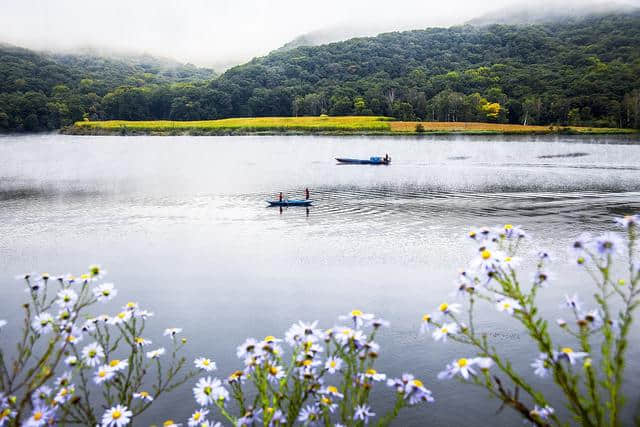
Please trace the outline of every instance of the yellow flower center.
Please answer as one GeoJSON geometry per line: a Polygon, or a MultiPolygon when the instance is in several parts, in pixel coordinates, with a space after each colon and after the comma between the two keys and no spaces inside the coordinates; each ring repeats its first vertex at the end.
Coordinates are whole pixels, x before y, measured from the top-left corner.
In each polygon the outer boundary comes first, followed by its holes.
{"type": "Polygon", "coordinates": [[[362,314],[364,313],[360,310],[354,310],[350,312],[351,316],[356,317],[364,315],[362,314]]]}
{"type": "Polygon", "coordinates": [[[194,413],[193,418],[196,422],[197,421],[201,418],[202,415],[199,411],[194,413]]]}
{"type": "Polygon", "coordinates": [[[140,392],[140,396],[143,397],[149,397],[149,393],[145,391],[141,391],[143,392],[140,392]]]}
{"type": "Polygon", "coordinates": [[[88,274],[82,274],[81,277],[81,279],[86,280],[90,278],[90,275],[88,274]]]}
{"type": "Polygon", "coordinates": [[[449,307],[447,303],[444,303],[440,304],[438,308],[440,312],[445,312],[448,308],[449,307]]]}
{"type": "Polygon", "coordinates": [[[278,373],[278,369],[276,367],[272,366],[270,366],[269,369],[269,373],[272,375],[276,375],[278,373]]]}
{"type": "Polygon", "coordinates": [[[568,347],[564,347],[566,348],[562,348],[561,351],[562,353],[569,354],[573,353],[573,349],[568,347]]]}
{"type": "Polygon", "coordinates": [[[90,358],[91,357],[92,358],[96,356],[96,351],[92,349],[93,350],[90,350],[88,354],[90,358]]]}
{"type": "Polygon", "coordinates": [[[444,327],[443,328],[442,326],[441,331],[443,334],[447,334],[448,332],[448,328],[444,327]]]}
{"type": "Polygon", "coordinates": [[[472,231],[467,235],[472,238],[476,236],[476,232],[472,231]]]}
{"type": "Polygon", "coordinates": [[[513,225],[511,224],[506,224],[504,228],[506,229],[504,230],[509,230],[513,228],[513,225]]]}
{"type": "Polygon", "coordinates": [[[202,362],[202,363],[204,366],[208,366],[210,365],[210,361],[208,359],[204,359],[202,362]]]}
{"type": "Polygon", "coordinates": [[[429,322],[431,318],[432,317],[428,314],[424,314],[426,315],[423,315],[422,320],[425,322],[429,322]]]}
{"type": "Polygon", "coordinates": [[[272,342],[276,340],[277,339],[273,336],[269,335],[270,336],[266,336],[264,339],[265,342],[272,342]]]}
{"type": "Polygon", "coordinates": [[[321,400],[323,404],[328,405],[331,403],[331,400],[325,397],[322,397],[321,400]]]}
{"type": "Polygon", "coordinates": [[[373,369],[368,369],[366,372],[366,374],[370,375],[374,375],[377,374],[377,371],[373,369]]]}
{"type": "Polygon", "coordinates": [[[40,411],[36,411],[33,416],[34,420],[38,421],[42,419],[43,415],[44,414],[40,411]]]}
{"type": "Polygon", "coordinates": [[[330,367],[335,368],[337,366],[337,362],[333,360],[330,363],[330,367]]]}
{"type": "Polygon", "coordinates": [[[126,305],[127,308],[134,308],[136,305],[136,303],[134,302],[128,302],[126,305]]]}
{"type": "Polygon", "coordinates": [[[139,344],[143,343],[144,339],[140,337],[136,337],[135,340],[135,342],[139,344]]]}
{"type": "Polygon", "coordinates": [[[458,360],[458,363],[459,367],[464,367],[468,364],[468,360],[466,358],[462,358],[458,360]]]}
{"type": "Polygon", "coordinates": [[[508,302],[503,302],[503,307],[508,309],[509,308],[511,307],[510,303],[508,302]]]}
{"type": "Polygon", "coordinates": [[[123,319],[126,317],[126,313],[125,312],[121,312],[117,314],[118,318],[123,319]]]}
{"type": "Polygon", "coordinates": [[[267,407],[265,410],[265,411],[267,414],[271,414],[275,411],[273,407],[267,407]]]}
{"type": "Polygon", "coordinates": [[[121,411],[117,409],[112,412],[112,418],[118,420],[122,415],[121,411]]]}
{"type": "Polygon", "coordinates": [[[423,385],[422,381],[418,380],[419,379],[414,379],[412,382],[413,385],[417,387],[423,387],[423,385]]]}
{"type": "Polygon", "coordinates": [[[116,367],[120,362],[120,360],[116,359],[113,360],[108,364],[112,367],[116,367]]]}
{"type": "Polygon", "coordinates": [[[203,390],[204,394],[209,395],[212,393],[212,388],[209,386],[205,386],[203,390]]]}
{"type": "Polygon", "coordinates": [[[334,386],[328,386],[327,389],[330,393],[337,393],[338,391],[338,389],[334,386]]]}
{"type": "Polygon", "coordinates": [[[505,262],[507,262],[507,263],[512,261],[512,258],[510,257],[505,257],[505,262]]]}
{"type": "Polygon", "coordinates": [[[310,366],[312,363],[312,361],[310,360],[305,360],[301,363],[305,366],[310,366]]]}
{"type": "Polygon", "coordinates": [[[108,296],[110,295],[110,291],[108,290],[103,290],[102,293],[103,296],[108,296]]]}
{"type": "Polygon", "coordinates": [[[11,411],[8,407],[1,412],[0,413],[0,420],[6,417],[8,417],[11,412],[11,411]]]}
{"type": "Polygon", "coordinates": [[[481,257],[485,260],[489,260],[487,259],[491,258],[491,253],[490,251],[485,249],[481,253],[481,257]]]}
{"type": "Polygon", "coordinates": [[[100,268],[97,266],[93,266],[91,267],[90,268],[90,273],[95,276],[96,275],[98,275],[100,271],[100,268]]]}
{"type": "Polygon", "coordinates": [[[173,420],[168,420],[163,423],[163,424],[165,427],[168,426],[173,426],[175,424],[173,420]]]}
{"type": "Polygon", "coordinates": [[[98,373],[98,375],[100,378],[104,378],[106,375],[106,371],[102,370],[101,369],[98,373]]]}

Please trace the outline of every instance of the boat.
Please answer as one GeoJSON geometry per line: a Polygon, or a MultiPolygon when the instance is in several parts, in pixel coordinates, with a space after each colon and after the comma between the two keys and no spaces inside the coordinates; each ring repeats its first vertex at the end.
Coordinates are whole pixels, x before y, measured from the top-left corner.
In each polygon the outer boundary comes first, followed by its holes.
{"type": "Polygon", "coordinates": [[[389,165],[392,160],[390,158],[386,159],[382,157],[371,157],[368,159],[362,159],[340,158],[335,158],[339,163],[346,164],[351,164],[372,165],[389,165]]]}
{"type": "Polygon", "coordinates": [[[312,204],[312,200],[308,199],[286,199],[282,200],[267,200],[268,205],[273,207],[278,206],[282,207],[295,206],[304,206],[308,207],[312,204]]]}

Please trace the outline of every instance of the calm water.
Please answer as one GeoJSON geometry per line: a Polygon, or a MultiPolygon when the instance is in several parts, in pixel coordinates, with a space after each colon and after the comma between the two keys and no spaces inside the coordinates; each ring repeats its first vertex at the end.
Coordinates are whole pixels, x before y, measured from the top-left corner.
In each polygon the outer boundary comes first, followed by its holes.
{"type": "MultiPolygon", "coordinates": [[[[79,272],[95,261],[109,269],[109,278],[119,288],[118,305],[133,299],[157,313],[147,334],[157,344],[163,344],[162,328],[181,326],[190,340],[187,357],[212,356],[224,376],[241,366],[234,349],[248,336],[281,335],[296,320],[318,320],[326,327],[334,326],[338,315],[355,308],[373,312],[392,322],[379,338],[383,349],[378,370],[394,376],[408,370],[423,378],[436,395],[436,403],[405,412],[401,420],[404,425],[473,425],[484,419],[522,425],[508,410],[495,417],[498,402],[488,399],[482,391],[434,378],[449,360],[466,354],[453,344],[442,345],[418,333],[420,316],[450,296],[458,269],[465,266],[474,249],[464,238],[470,226],[520,224],[533,235],[524,255],[543,247],[555,254],[555,285],[541,296],[546,312],[558,316],[561,297],[578,290],[587,300],[586,277],[569,276],[571,269],[564,266],[566,245],[583,230],[595,232],[611,229],[611,216],[640,211],[640,145],[624,139],[606,138],[587,140],[564,138],[526,139],[504,138],[431,139],[298,137],[78,137],[50,136],[0,137],[0,280],[2,303],[0,317],[18,323],[17,303],[26,296],[12,276],[24,271],[79,272]],[[310,210],[266,208],[265,200],[283,191],[290,196],[300,196],[307,186],[315,202],[310,210]],[[335,165],[334,157],[364,157],[388,152],[394,161],[390,167],[335,165]]],[[[535,352],[524,336],[492,308],[483,309],[479,326],[493,333],[494,339],[526,372],[535,352]]],[[[189,385],[149,413],[145,423],[186,419],[195,407],[189,385]]],[[[630,398],[640,384],[640,365],[629,369],[630,398]]],[[[378,401],[373,410],[383,413],[386,403],[378,401]]],[[[380,387],[376,396],[390,397],[390,391],[380,387]]],[[[639,357],[637,345],[632,346],[632,360],[639,357]]]]}

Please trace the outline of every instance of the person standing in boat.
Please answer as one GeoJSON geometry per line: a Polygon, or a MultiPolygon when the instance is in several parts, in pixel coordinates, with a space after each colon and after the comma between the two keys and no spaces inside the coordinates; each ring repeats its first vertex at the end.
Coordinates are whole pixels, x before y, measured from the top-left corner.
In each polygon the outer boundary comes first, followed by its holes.
{"type": "Polygon", "coordinates": [[[306,188],[305,191],[305,196],[306,200],[309,200],[310,196],[310,193],[308,188],[306,188]]]}
{"type": "Polygon", "coordinates": [[[390,161],[390,158],[388,154],[389,153],[386,153],[384,158],[384,162],[387,163],[391,162],[390,161]]]}
{"type": "Polygon", "coordinates": [[[283,200],[283,194],[281,191],[279,194],[279,201],[282,202],[283,200]]]}

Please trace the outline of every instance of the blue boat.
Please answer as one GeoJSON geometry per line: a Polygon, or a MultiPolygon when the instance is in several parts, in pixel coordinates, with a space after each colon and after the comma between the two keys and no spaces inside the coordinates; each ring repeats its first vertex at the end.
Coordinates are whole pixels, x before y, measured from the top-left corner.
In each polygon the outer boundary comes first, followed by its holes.
{"type": "Polygon", "coordinates": [[[308,199],[285,199],[281,201],[277,200],[272,201],[268,200],[266,201],[270,206],[274,207],[278,206],[282,207],[295,206],[309,206],[312,204],[312,200],[308,199]]]}
{"type": "Polygon", "coordinates": [[[368,159],[361,159],[339,158],[335,158],[339,163],[346,164],[374,165],[389,165],[391,161],[390,157],[386,159],[382,157],[371,157],[368,159]]]}

